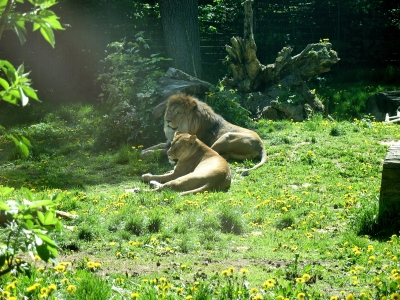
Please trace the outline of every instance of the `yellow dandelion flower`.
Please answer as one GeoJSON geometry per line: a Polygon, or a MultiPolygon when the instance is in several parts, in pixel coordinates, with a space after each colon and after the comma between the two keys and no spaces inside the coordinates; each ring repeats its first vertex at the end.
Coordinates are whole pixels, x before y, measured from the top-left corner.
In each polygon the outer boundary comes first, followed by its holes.
{"type": "Polygon", "coordinates": [[[296,278],[296,282],[300,283],[304,283],[305,281],[305,279],[301,277],[300,278],[296,278]]]}
{"type": "Polygon", "coordinates": [[[17,288],[16,287],[16,285],[18,281],[13,281],[13,282],[9,284],[6,286],[6,290],[9,290],[17,288]]]}
{"type": "Polygon", "coordinates": [[[51,293],[53,291],[57,290],[57,286],[54,284],[50,284],[48,287],[49,292],[51,293]]]}
{"type": "Polygon", "coordinates": [[[400,294],[396,293],[392,293],[394,294],[391,294],[390,299],[393,300],[400,300],[400,294]]]}
{"type": "Polygon", "coordinates": [[[304,273],[302,277],[306,283],[307,282],[311,279],[311,276],[310,275],[306,273],[305,275],[304,273]]]}
{"type": "Polygon", "coordinates": [[[355,299],[354,295],[350,293],[350,294],[347,295],[345,299],[348,300],[354,300],[355,299]]]}
{"type": "Polygon", "coordinates": [[[193,296],[189,295],[188,296],[187,295],[185,299],[187,300],[189,300],[193,299],[193,296]]]}
{"type": "Polygon", "coordinates": [[[37,289],[40,285],[39,283],[36,283],[26,289],[27,292],[31,292],[37,289]]]}
{"type": "Polygon", "coordinates": [[[77,289],[75,285],[70,285],[67,287],[67,291],[70,295],[71,294],[75,293],[77,289]]]}
{"type": "Polygon", "coordinates": [[[64,265],[60,264],[58,264],[58,265],[54,267],[55,271],[59,273],[64,273],[66,271],[66,267],[64,265]]]}
{"type": "Polygon", "coordinates": [[[262,288],[266,291],[270,289],[274,288],[274,284],[268,283],[269,282],[264,282],[264,285],[263,283],[262,288]]]}
{"type": "Polygon", "coordinates": [[[9,299],[10,295],[11,295],[10,292],[6,291],[3,291],[1,295],[3,296],[0,298],[5,299],[9,299]]]}
{"type": "Polygon", "coordinates": [[[243,268],[239,271],[243,274],[248,274],[249,272],[247,269],[243,268]]]}
{"type": "Polygon", "coordinates": [[[254,300],[260,300],[264,299],[262,295],[260,294],[258,294],[256,295],[250,299],[254,300]]]}
{"type": "Polygon", "coordinates": [[[131,294],[131,299],[139,299],[139,296],[141,296],[137,293],[135,292],[131,294]]]}
{"type": "Polygon", "coordinates": [[[334,296],[330,297],[330,300],[339,300],[339,297],[337,296],[334,296]]]}
{"type": "Polygon", "coordinates": [[[298,299],[300,300],[305,299],[305,295],[306,297],[305,293],[299,293],[297,296],[298,299]]]}
{"type": "Polygon", "coordinates": [[[255,287],[251,289],[250,292],[251,294],[255,294],[258,293],[259,289],[258,291],[258,288],[255,287]]]}
{"type": "Polygon", "coordinates": [[[224,270],[220,273],[224,276],[228,276],[230,273],[228,270],[224,270]]]}

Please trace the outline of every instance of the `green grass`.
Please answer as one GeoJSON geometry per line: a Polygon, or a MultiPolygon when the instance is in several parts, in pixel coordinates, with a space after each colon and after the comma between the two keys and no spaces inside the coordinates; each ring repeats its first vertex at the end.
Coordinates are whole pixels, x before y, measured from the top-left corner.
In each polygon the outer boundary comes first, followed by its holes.
{"type": "Polygon", "coordinates": [[[0,298],[7,296],[56,299],[144,299],[263,299],[332,299],[354,299],[380,299],[384,296],[396,298],[400,292],[400,255],[399,220],[385,222],[385,227],[376,219],[383,159],[388,149],[387,142],[400,139],[399,125],[372,122],[366,119],[337,122],[330,122],[318,116],[304,123],[259,121],[255,128],[264,141],[269,156],[266,165],[244,177],[240,176],[240,169],[254,165],[257,161],[230,161],[233,177],[231,188],[226,192],[180,196],[174,191],[126,193],[124,189],[136,187],[146,190],[148,186],[140,181],[143,172],[161,173],[173,168],[166,161],[154,157],[144,160],[140,159],[140,145],[125,144],[118,150],[97,148],[96,138],[102,118],[96,107],[89,105],[64,106],[45,114],[35,122],[10,128],[13,132],[26,134],[34,145],[29,158],[22,159],[8,140],[0,136],[0,185],[16,188],[12,197],[20,197],[20,187],[26,187],[33,191],[36,199],[47,198],[54,192],[62,196],[57,209],[76,213],[79,217],[73,220],[64,220],[63,225],[71,226],[55,238],[61,248],[58,266],[46,265],[39,261],[35,261],[31,276],[4,276],[0,278],[0,298]]]}

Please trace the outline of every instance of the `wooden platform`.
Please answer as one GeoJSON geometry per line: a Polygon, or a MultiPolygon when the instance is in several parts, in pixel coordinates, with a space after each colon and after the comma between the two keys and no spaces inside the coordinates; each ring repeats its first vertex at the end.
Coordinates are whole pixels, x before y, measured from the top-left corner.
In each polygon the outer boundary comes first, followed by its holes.
{"type": "Polygon", "coordinates": [[[384,161],[383,165],[381,187],[379,205],[379,217],[400,217],[400,142],[396,142],[390,146],[384,161]]]}

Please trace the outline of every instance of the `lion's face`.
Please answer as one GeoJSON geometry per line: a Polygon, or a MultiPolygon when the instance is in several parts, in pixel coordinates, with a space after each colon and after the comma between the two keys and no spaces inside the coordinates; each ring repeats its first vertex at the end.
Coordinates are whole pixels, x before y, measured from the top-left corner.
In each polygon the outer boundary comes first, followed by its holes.
{"type": "Polygon", "coordinates": [[[192,147],[196,140],[196,136],[195,135],[185,134],[178,134],[180,133],[176,134],[173,140],[170,148],[167,152],[168,158],[171,163],[175,163],[179,161],[180,159],[184,159],[186,157],[191,153],[192,147]]]}
{"type": "Polygon", "coordinates": [[[175,131],[178,131],[182,133],[188,133],[195,134],[196,130],[192,128],[194,123],[193,122],[194,112],[196,108],[197,104],[195,100],[179,94],[177,95],[171,96],[167,105],[164,117],[164,129],[166,136],[169,141],[172,141],[175,131]]]}
{"type": "Polygon", "coordinates": [[[175,131],[179,128],[184,118],[185,112],[184,108],[180,105],[173,105],[168,107],[167,107],[165,115],[165,121],[168,127],[175,131]]]}

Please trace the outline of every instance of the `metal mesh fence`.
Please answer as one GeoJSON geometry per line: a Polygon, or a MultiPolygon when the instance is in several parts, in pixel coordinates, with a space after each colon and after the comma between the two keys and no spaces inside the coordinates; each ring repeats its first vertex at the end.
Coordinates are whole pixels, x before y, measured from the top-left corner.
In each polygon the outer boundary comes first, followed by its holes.
{"type": "MultiPolygon", "coordinates": [[[[344,0],[322,1],[280,0],[255,0],[253,4],[254,18],[254,32],[258,58],[262,64],[273,63],[278,52],[285,46],[289,45],[294,48],[293,55],[300,53],[308,43],[315,43],[324,38],[329,39],[341,60],[338,65],[343,66],[359,66],[384,67],[389,64],[399,64],[400,31],[396,28],[384,26],[382,15],[386,11],[374,10],[359,12],[352,3],[344,0]]],[[[106,44],[126,38],[133,41],[136,32],[143,30],[151,46],[150,52],[166,56],[160,19],[154,19],[145,26],[140,27],[126,19],[113,17],[112,24],[106,20],[102,23],[96,22],[88,12],[84,14],[72,6],[58,12],[63,23],[72,24],[64,31],[56,33],[56,46],[53,50],[37,32],[28,34],[27,43],[22,47],[13,32],[5,32],[0,44],[0,58],[9,60],[16,65],[24,62],[27,70],[32,70],[32,78],[42,98],[47,93],[51,96],[75,99],[97,96],[100,88],[94,84],[99,70],[99,63],[107,54],[106,44]]],[[[217,78],[222,78],[227,70],[222,63],[227,54],[224,45],[229,44],[231,36],[243,36],[243,18],[227,19],[225,23],[209,24],[216,27],[218,31],[209,33],[201,31],[201,49],[203,69],[202,79],[215,83],[217,78]]],[[[236,8],[239,12],[243,8],[239,3],[236,8]]]]}

